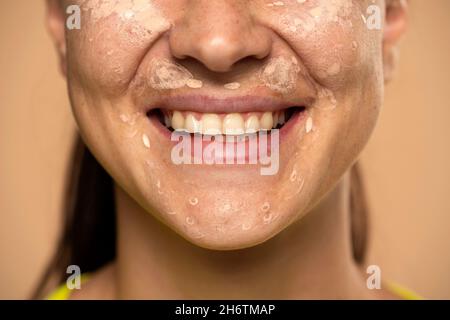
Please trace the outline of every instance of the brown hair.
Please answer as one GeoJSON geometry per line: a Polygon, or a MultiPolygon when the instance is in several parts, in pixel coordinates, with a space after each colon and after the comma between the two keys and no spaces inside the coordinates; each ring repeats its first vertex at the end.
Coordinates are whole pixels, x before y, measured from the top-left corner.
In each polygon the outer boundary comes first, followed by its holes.
{"type": "Polygon", "coordinates": [[[350,191],[350,204],[351,226],[351,237],[353,252],[353,257],[358,264],[363,265],[365,261],[367,251],[369,235],[369,210],[363,178],[362,177],[360,164],[356,162],[351,169],[350,176],[351,174],[350,191]]]}
{"type": "MultiPolygon", "coordinates": [[[[55,253],[48,266],[33,296],[35,298],[41,298],[54,286],[66,280],[66,268],[71,265],[77,265],[85,272],[92,272],[114,260],[116,252],[116,218],[113,180],[96,160],[80,138],[77,138],[74,146],[64,205],[63,228],[55,253]]],[[[350,199],[351,223],[351,236],[353,247],[353,255],[356,262],[362,265],[365,257],[367,242],[367,225],[368,209],[362,180],[359,165],[355,164],[351,170],[351,195],[350,199]]]]}

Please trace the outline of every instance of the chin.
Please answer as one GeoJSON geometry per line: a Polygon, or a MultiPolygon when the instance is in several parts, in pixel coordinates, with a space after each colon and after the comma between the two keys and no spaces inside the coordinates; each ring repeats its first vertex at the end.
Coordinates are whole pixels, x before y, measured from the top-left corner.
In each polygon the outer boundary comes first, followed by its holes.
{"type": "Polygon", "coordinates": [[[180,234],[185,240],[201,248],[219,251],[227,251],[244,249],[256,246],[270,239],[281,232],[285,226],[281,223],[282,219],[278,219],[279,221],[265,224],[265,223],[253,226],[242,224],[228,225],[212,223],[201,228],[197,228],[192,226],[182,226],[180,234]]]}
{"type": "MultiPolygon", "coordinates": [[[[231,169],[225,168],[218,169],[208,168],[212,171],[197,169],[201,171],[198,175],[194,172],[174,175],[178,177],[183,177],[186,181],[167,188],[160,194],[158,199],[147,200],[156,202],[156,210],[147,210],[172,230],[189,242],[200,247],[213,250],[234,250],[252,247],[265,242],[281,232],[294,221],[301,217],[307,206],[308,201],[298,189],[292,188],[292,180],[297,179],[289,172],[287,176],[288,185],[279,177],[263,177],[254,173],[255,169],[235,168],[231,169]]],[[[295,181],[293,185],[303,187],[302,183],[295,181]]],[[[282,167],[280,172],[284,172],[287,168],[282,167]]]]}

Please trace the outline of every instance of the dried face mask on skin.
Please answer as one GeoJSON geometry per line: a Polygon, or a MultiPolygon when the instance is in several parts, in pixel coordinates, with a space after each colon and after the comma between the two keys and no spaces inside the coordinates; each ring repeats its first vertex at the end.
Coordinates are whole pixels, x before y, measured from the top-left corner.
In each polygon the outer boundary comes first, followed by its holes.
{"type": "Polygon", "coordinates": [[[127,126],[127,130],[126,137],[129,138],[133,138],[137,135],[138,131],[135,126],[137,120],[140,116],[140,114],[136,112],[130,115],[126,114],[120,114],[119,118],[121,122],[127,126]]]}
{"type": "MultiPolygon", "coordinates": [[[[335,33],[340,33],[349,35],[353,33],[354,24],[362,8],[357,10],[353,0],[337,0],[333,1],[325,0],[308,0],[299,2],[295,1],[290,2],[286,9],[278,9],[282,26],[282,30],[291,36],[305,43],[311,42],[318,43],[318,37],[328,38],[335,33]]],[[[322,62],[317,65],[317,72],[316,76],[321,79],[336,78],[344,69],[345,65],[340,56],[343,49],[336,41],[334,45],[321,48],[321,53],[323,56],[322,62]]],[[[349,46],[353,49],[355,41],[351,40],[349,46]]]]}
{"type": "Polygon", "coordinates": [[[162,90],[177,89],[185,87],[185,86],[192,89],[201,89],[204,85],[203,81],[194,78],[191,72],[183,66],[179,64],[173,63],[166,59],[156,59],[151,62],[148,73],[149,75],[147,82],[150,87],[157,90],[162,90]]]}
{"type": "Polygon", "coordinates": [[[352,0],[340,0],[334,1],[324,0],[320,0],[315,8],[309,11],[310,15],[317,19],[321,19],[321,23],[335,23],[344,24],[349,22],[348,19],[352,12],[353,6],[352,0]]]}
{"type": "Polygon", "coordinates": [[[314,108],[321,110],[331,110],[335,109],[338,105],[338,103],[334,94],[331,90],[324,88],[319,88],[318,91],[318,98],[319,98],[314,106],[314,108]]]}
{"type": "Polygon", "coordinates": [[[333,1],[325,0],[318,0],[310,1],[302,0],[293,2],[290,6],[286,6],[286,10],[290,10],[283,16],[282,20],[285,25],[286,30],[297,33],[301,36],[306,36],[310,31],[317,30],[319,25],[325,25],[331,23],[343,26],[352,26],[351,20],[348,18],[351,16],[353,8],[353,4],[352,0],[337,0],[333,1]],[[292,14],[299,5],[305,13],[300,15],[292,14]]]}
{"type": "Polygon", "coordinates": [[[241,229],[244,231],[247,231],[251,229],[253,227],[248,223],[244,223],[241,225],[241,229]]]}
{"type": "Polygon", "coordinates": [[[186,223],[189,225],[194,225],[195,223],[195,219],[192,217],[186,217],[186,223]]]}
{"type": "Polygon", "coordinates": [[[187,79],[186,86],[187,86],[192,89],[198,89],[203,87],[203,82],[201,80],[193,79],[189,79],[188,81],[187,79]]]}
{"type": "Polygon", "coordinates": [[[131,115],[125,114],[121,114],[119,117],[122,122],[130,126],[134,126],[136,123],[137,118],[139,117],[139,113],[135,112],[137,113],[135,113],[131,115]]]}
{"type": "Polygon", "coordinates": [[[193,206],[199,205],[198,204],[199,202],[198,198],[194,197],[189,199],[189,204],[193,206]]]}
{"type": "Polygon", "coordinates": [[[268,212],[270,210],[270,206],[269,202],[265,202],[261,207],[262,212],[268,212]]]}
{"type": "Polygon", "coordinates": [[[189,84],[196,84],[193,76],[186,68],[178,64],[173,63],[165,59],[156,59],[151,62],[149,69],[148,85],[154,89],[159,90],[178,89],[183,87],[189,84]]]}
{"type": "Polygon", "coordinates": [[[240,88],[241,86],[241,84],[237,82],[231,82],[233,83],[228,83],[224,85],[224,88],[228,90],[236,90],[240,88]]]}
{"type": "Polygon", "coordinates": [[[143,134],[142,137],[142,141],[144,145],[147,149],[150,149],[151,145],[149,137],[147,134],[143,134]]]}
{"type": "Polygon", "coordinates": [[[286,201],[290,200],[298,196],[301,192],[302,191],[305,184],[305,179],[297,173],[296,169],[294,169],[290,176],[289,181],[290,183],[289,188],[286,193],[287,194],[284,199],[286,201]]]}
{"type": "Polygon", "coordinates": [[[272,90],[282,93],[287,93],[295,89],[299,76],[300,68],[295,58],[290,59],[283,57],[278,57],[270,60],[264,68],[261,73],[260,78],[264,85],[265,85],[272,90]]]}
{"type": "Polygon", "coordinates": [[[131,22],[135,23],[150,33],[158,32],[167,28],[169,24],[159,9],[155,6],[151,0],[104,0],[100,1],[96,0],[83,0],[81,5],[82,11],[90,11],[90,17],[94,23],[114,15],[119,16],[122,22],[131,22]]]}
{"type": "Polygon", "coordinates": [[[313,124],[314,126],[313,119],[312,117],[308,117],[308,119],[307,119],[305,127],[306,133],[310,133],[313,129],[313,124]]]}

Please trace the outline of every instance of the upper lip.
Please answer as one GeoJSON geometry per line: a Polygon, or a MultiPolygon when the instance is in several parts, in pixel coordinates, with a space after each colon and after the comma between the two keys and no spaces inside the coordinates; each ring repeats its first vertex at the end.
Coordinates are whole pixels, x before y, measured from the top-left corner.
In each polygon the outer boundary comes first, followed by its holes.
{"type": "Polygon", "coordinates": [[[301,106],[306,107],[311,103],[310,99],[295,99],[295,101],[289,101],[269,96],[255,96],[251,95],[220,98],[206,95],[186,94],[179,94],[162,97],[148,108],[149,110],[158,108],[162,109],[182,111],[189,111],[203,113],[234,113],[257,112],[272,112],[289,108],[290,107],[301,106]]]}

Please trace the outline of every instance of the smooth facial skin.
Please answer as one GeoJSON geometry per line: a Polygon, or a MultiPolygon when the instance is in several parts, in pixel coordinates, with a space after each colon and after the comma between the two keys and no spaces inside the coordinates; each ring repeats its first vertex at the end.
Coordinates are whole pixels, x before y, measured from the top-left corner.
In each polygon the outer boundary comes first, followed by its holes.
{"type": "Polygon", "coordinates": [[[250,248],[265,242],[306,217],[326,196],[338,188],[346,171],[350,168],[367,142],[376,123],[383,98],[384,84],[394,67],[395,46],[404,28],[404,4],[397,1],[347,0],[221,1],[199,0],[112,1],[84,0],[63,1],[63,6],[77,3],[82,9],[82,30],[64,30],[65,16],[55,0],[49,2],[49,26],[59,51],[63,70],[68,80],[73,111],[82,136],[93,153],[114,179],[119,189],[142,209],[142,214],[150,215],[189,242],[199,247],[217,250],[226,250],[250,248]],[[256,165],[174,165],[171,159],[172,143],[169,130],[148,115],[149,111],[160,108],[172,125],[193,132],[201,122],[201,130],[208,126],[224,130],[229,126],[251,127],[249,118],[257,122],[256,131],[274,126],[289,107],[303,107],[280,129],[280,157],[278,174],[264,177],[256,165]],[[365,22],[369,5],[377,5],[381,10],[381,30],[369,30],[365,22]],[[392,6],[392,11],[386,18],[387,5],[392,6]]]}

